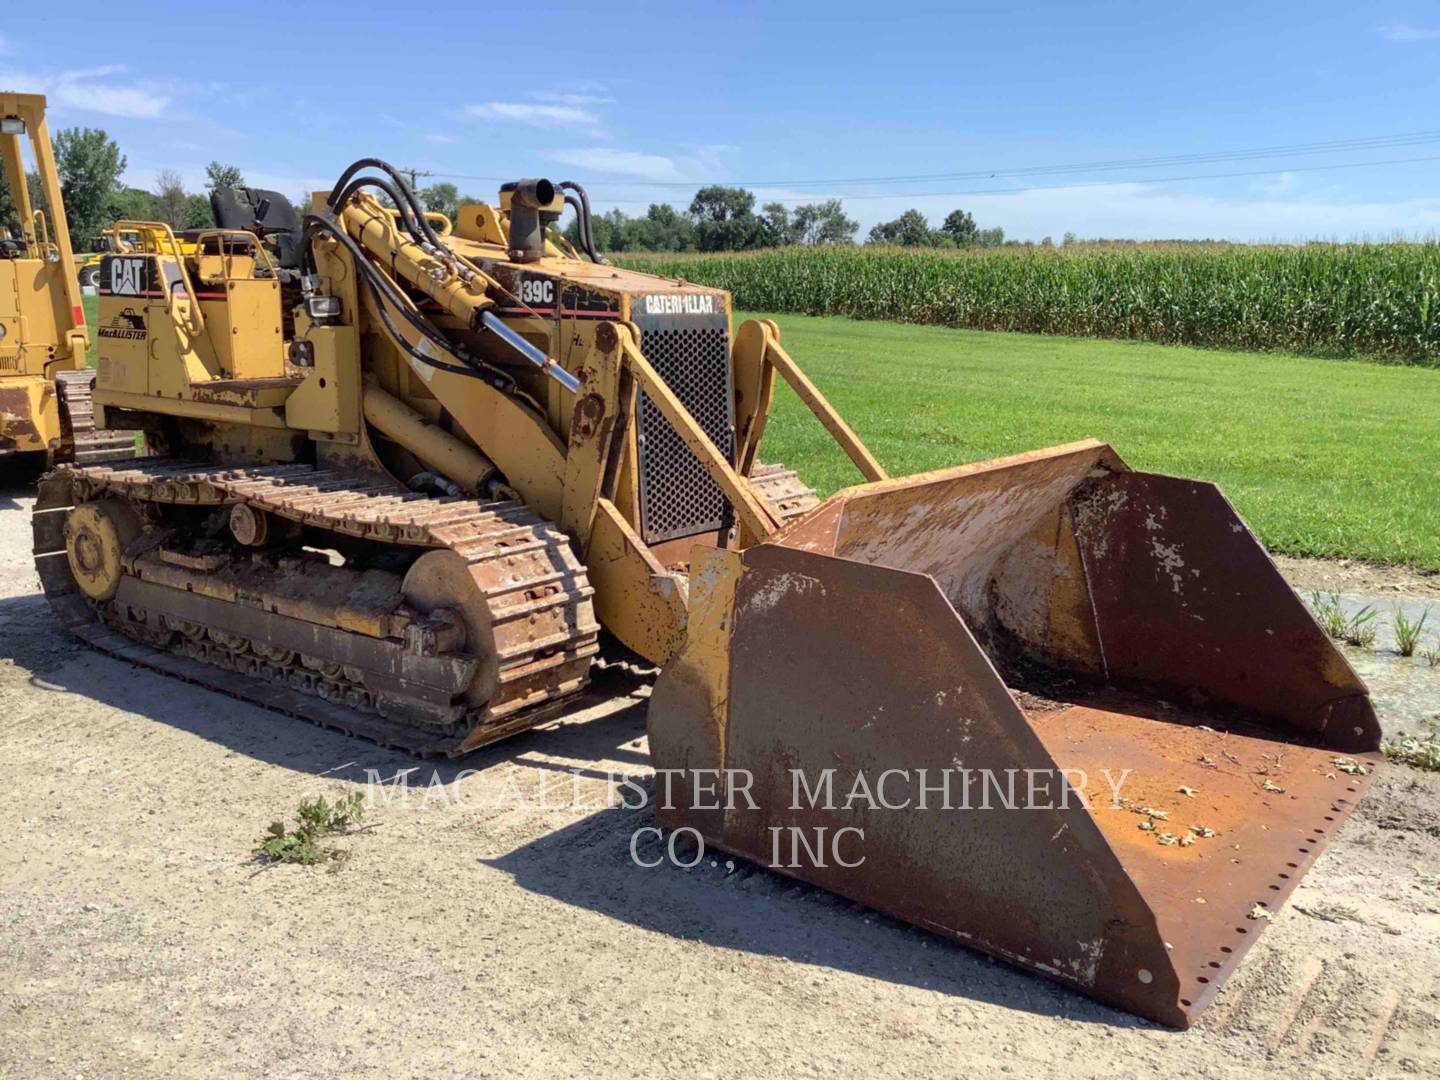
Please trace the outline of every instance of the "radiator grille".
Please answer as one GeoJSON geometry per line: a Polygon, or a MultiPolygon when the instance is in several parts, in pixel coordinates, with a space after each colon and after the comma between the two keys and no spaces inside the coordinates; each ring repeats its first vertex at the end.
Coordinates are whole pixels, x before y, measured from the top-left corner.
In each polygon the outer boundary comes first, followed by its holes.
{"type": "MultiPolygon", "coordinates": [[[[650,543],[707,532],[729,524],[728,501],[656,406],[642,391],[638,396],[641,531],[645,542],[650,543]]],[[[646,357],[728,461],[734,462],[733,398],[726,326],[686,320],[689,325],[649,328],[641,321],[641,347],[646,357]]]]}

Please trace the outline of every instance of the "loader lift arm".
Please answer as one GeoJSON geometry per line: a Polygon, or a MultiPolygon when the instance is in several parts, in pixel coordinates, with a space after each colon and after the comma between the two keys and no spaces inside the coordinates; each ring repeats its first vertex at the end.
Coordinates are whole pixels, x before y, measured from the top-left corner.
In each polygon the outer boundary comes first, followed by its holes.
{"type": "MultiPolygon", "coordinates": [[[[340,219],[346,232],[369,256],[360,272],[370,275],[381,272],[376,264],[390,268],[395,275],[468,325],[497,334],[506,344],[573,393],[580,389],[580,380],[513,332],[494,312],[493,294],[507,292],[501,284],[461,255],[441,256],[435,246],[405,233],[406,215],[381,206],[366,194],[341,202],[340,219]]],[[[752,490],[744,472],[729,462],[643,354],[632,329],[619,322],[613,327],[626,369],[647,392],[730,503],[742,527],[741,547],[761,541],[777,532],[780,523],[752,490]]],[[[781,347],[773,324],[757,324],[764,334],[763,379],[771,382],[778,369],[868,479],[881,479],[887,475],[862,442],[781,347]]],[[[372,300],[383,314],[387,301],[414,323],[424,316],[400,294],[372,289],[372,300]]],[[[441,337],[453,369],[468,366],[474,362],[441,337]]],[[[422,348],[413,351],[420,363],[434,363],[440,358],[425,355],[422,348]]],[[[752,466],[763,425],[756,434],[747,463],[752,466]]],[[[355,195],[355,182],[337,190],[355,195]]],[[[428,338],[433,344],[439,336],[432,328],[428,338]]]]}

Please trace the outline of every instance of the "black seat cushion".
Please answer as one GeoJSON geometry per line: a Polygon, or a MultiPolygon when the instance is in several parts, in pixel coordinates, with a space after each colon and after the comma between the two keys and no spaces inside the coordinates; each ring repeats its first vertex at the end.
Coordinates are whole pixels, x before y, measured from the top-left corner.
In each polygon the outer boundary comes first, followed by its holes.
{"type": "Polygon", "coordinates": [[[211,193],[212,210],[218,227],[228,229],[240,229],[255,232],[273,243],[277,264],[283,269],[296,269],[300,267],[301,253],[300,236],[292,203],[282,194],[275,191],[242,187],[215,188],[211,193]]]}

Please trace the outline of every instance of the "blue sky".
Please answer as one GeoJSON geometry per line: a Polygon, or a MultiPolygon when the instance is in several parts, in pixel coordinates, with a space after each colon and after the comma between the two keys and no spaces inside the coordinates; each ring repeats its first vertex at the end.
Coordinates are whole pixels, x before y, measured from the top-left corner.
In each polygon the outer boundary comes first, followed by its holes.
{"type": "Polygon", "coordinates": [[[68,1],[55,10],[27,4],[0,23],[0,87],[48,92],[54,126],[101,126],[117,139],[129,159],[128,183],[150,187],[157,169],[175,169],[196,189],[211,158],[238,164],[251,183],[293,193],[328,186],[349,161],[369,154],[454,179],[464,193],[493,197],[497,178],[536,174],[584,182],[598,205],[640,213],[651,200],[685,204],[699,182],[746,182],[764,199],[803,201],[838,196],[866,227],[916,205],[936,222],[957,205],[1018,238],[1086,236],[1344,239],[1440,233],[1440,3],[1200,3],[722,3],[373,4],[368,1],[247,7],[68,1]],[[1433,135],[1341,151],[1027,174],[1021,171],[1421,134],[1433,135]],[[858,179],[940,175],[946,178],[880,183],[858,179]]]}

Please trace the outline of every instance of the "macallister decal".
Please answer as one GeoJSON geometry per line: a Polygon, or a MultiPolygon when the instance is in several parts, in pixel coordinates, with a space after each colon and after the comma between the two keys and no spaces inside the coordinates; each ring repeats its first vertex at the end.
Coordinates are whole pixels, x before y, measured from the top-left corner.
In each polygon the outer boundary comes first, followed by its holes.
{"type": "Polygon", "coordinates": [[[126,307],[107,324],[98,328],[98,336],[102,338],[125,340],[146,340],[146,328],[144,320],[133,308],[126,307]]]}
{"type": "Polygon", "coordinates": [[[715,297],[711,294],[668,294],[648,295],[643,297],[644,313],[652,315],[701,314],[713,314],[715,310],[715,297]]]}

